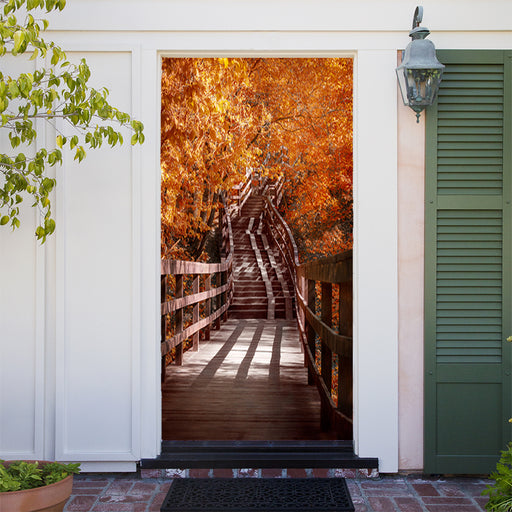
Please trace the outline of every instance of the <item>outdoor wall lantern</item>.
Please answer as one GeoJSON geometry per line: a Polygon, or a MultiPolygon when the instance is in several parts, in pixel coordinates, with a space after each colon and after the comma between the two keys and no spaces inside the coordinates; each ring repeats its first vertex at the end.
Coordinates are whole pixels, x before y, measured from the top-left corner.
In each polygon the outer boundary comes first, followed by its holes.
{"type": "Polygon", "coordinates": [[[423,7],[419,6],[415,10],[412,29],[409,35],[412,39],[405,50],[401,65],[395,69],[404,104],[415,110],[418,123],[421,111],[434,102],[445,66],[436,59],[435,45],[430,41],[425,39],[430,33],[428,29],[420,26],[423,16],[423,7]]]}

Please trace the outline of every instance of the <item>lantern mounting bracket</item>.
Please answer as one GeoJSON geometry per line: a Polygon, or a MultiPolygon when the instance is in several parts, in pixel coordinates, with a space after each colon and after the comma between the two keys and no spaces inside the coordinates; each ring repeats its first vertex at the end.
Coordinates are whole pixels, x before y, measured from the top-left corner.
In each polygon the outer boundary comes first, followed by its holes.
{"type": "Polygon", "coordinates": [[[417,6],[414,13],[413,20],[412,29],[419,27],[422,21],[423,17],[423,7],[421,6],[417,6]]]}

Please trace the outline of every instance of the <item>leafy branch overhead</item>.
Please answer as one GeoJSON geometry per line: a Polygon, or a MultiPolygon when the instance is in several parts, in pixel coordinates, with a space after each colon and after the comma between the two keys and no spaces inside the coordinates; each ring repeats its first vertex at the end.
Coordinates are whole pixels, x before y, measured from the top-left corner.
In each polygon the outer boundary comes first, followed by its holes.
{"type": "Polygon", "coordinates": [[[80,162],[86,157],[85,146],[92,149],[100,147],[105,142],[113,147],[124,142],[120,128],[126,126],[132,130],[131,144],[144,143],[143,124],[114,107],[107,102],[108,90],[104,88],[98,90],[88,85],[91,72],[84,58],[77,64],[69,63],[62,49],[52,42],[46,43],[41,37],[41,33],[48,28],[48,21],[36,19],[33,10],[60,11],[65,7],[65,0],[0,0],[0,107],[0,128],[8,133],[8,150],[0,152],[0,225],[10,225],[13,229],[20,226],[20,204],[27,196],[41,212],[41,223],[36,230],[36,236],[43,241],[55,230],[55,222],[52,217],[50,194],[55,189],[56,181],[49,173],[48,169],[62,162],[62,150],[66,147],[74,153],[74,159],[80,162]],[[44,61],[47,65],[15,76],[8,75],[5,70],[5,60],[10,55],[18,57],[24,54],[26,61],[44,61]],[[56,133],[55,144],[48,147],[41,147],[42,124],[48,124],[56,133]],[[56,128],[56,119],[71,126],[74,134],[67,137],[56,128]],[[24,16],[23,22],[18,21],[19,16],[24,16]]]}

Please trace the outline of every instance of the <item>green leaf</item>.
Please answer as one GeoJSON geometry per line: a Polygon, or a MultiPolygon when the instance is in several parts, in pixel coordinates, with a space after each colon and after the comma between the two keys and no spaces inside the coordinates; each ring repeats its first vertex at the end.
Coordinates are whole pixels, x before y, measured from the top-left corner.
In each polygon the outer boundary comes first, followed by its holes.
{"type": "Polygon", "coordinates": [[[17,84],[15,81],[11,81],[8,86],[8,91],[10,95],[11,98],[15,98],[18,96],[20,92],[17,84]]]}
{"type": "Polygon", "coordinates": [[[38,240],[44,237],[45,235],[45,231],[43,227],[42,226],[38,226],[36,229],[35,234],[38,240]]]}
{"type": "Polygon", "coordinates": [[[56,65],[59,61],[61,57],[61,53],[58,48],[54,47],[52,56],[51,60],[51,64],[54,65],[56,65]]]}
{"type": "Polygon", "coordinates": [[[47,235],[52,234],[55,230],[56,225],[54,220],[50,218],[45,221],[45,231],[47,235]]]}
{"type": "Polygon", "coordinates": [[[14,42],[13,54],[18,53],[19,53],[20,50],[22,46],[25,41],[25,34],[22,30],[17,30],[14,34],[13,36],[14,42]]]}

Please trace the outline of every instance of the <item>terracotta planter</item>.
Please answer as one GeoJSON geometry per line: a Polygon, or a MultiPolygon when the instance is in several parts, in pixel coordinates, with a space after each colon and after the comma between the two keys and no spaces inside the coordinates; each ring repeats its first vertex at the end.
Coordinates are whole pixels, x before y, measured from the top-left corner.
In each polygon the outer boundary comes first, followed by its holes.
{"type": "Polygon", "coordinates": [[[73,481],[73,474],[56,483],[37,488],[19,491],[5,492],[0,492],[0,512],[62,512],[67,501],[71,493],[73,481]]]}

